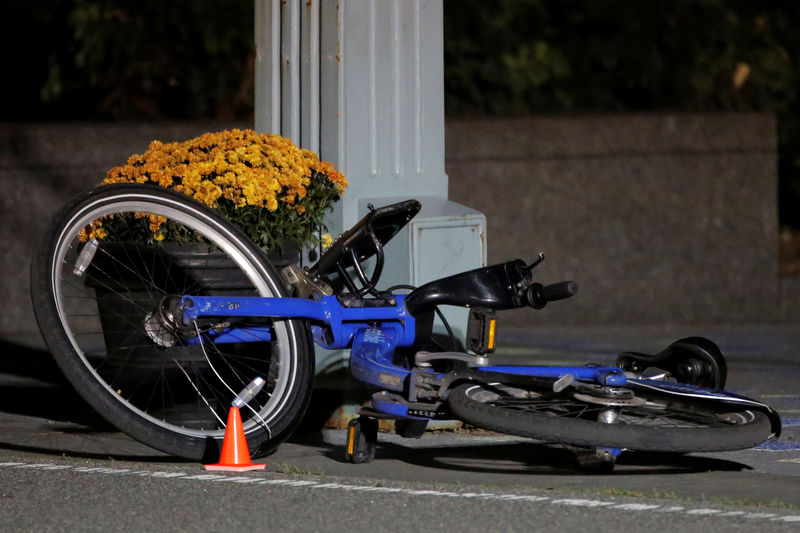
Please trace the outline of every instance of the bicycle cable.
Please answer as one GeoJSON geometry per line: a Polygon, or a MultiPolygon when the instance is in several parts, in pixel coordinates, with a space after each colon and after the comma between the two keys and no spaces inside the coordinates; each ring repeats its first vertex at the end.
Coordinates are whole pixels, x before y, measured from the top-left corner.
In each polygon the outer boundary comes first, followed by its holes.
{"type": "Polygon", "coordinates": [[[219,421],[222,427],[227,428],[226,424],[217,413],[211,406],[208,401],[195,384],[184,368],[183,368],[174,357],[172,360],[185,376],[200,398],[206,405],[212,413],[215,418],[219,421]]]}
{"type": "MultiPolygon", "coordinates": [[[[458,351],[459,348],[453,331],[449,323],[444,316],[444,315],[437,305],[434,310],[444,326],[448,334],[451,346],[451,350],[458,351]]],[[[390,292],[399,289],[410,290],[412,291],[418,288],[409,284],[399,284],[390,287],[386,290],[390,292]]],[[[444,349],[435,339],[431,339],[435,344],[444,349]]]]}
{"type": "MultiPolygon", "coordinates": [[[[226,389],[230,391],[234,398],[236,398],[237,394],[221,377],[214,367],[205,349],[204,343],[198,327],[196,321],[192,321],[198,336],[198,338],[201,349],[212,371],[217,377],[226,389]]],[[[260,423],[267,431],[269,439],[272,439],[271,429],[269,427],[257,411],[246,402],[245,406],[253,413],[260,423]]]]}

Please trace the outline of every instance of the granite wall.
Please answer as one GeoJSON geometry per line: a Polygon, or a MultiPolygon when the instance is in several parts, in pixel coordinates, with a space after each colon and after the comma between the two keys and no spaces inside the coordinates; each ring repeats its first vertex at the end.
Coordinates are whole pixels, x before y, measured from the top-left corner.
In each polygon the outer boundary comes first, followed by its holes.
{"type": "Polygon", "coordinates": [[[451,199],[485,212],[488,223],[488,253],[490,263],[518,257],[530,260],[543,250],[547,259],[535,272],[544,283],[573,278],[581,288],[571,301],[553,303],[539,315],[524,311],[509,313],[506,323],[517,326],[533,324],[671,324],[766,322],[781,321],[792,312],[793,303],[782,300],[777,269],[777,198],[776,123],[769,114],[645,114],[494,120],[450,120],[447,125],[447,166],[451,199]]]}
{"type": "Polygon", "coordinates": [[[71,197],[101,181],[110,167],[124,163],[131,154],[144,152],[152,139],[167,141],[183,140],[206,132],[233,126],[229,124],[191,122],[187,123],[146,124],[106,123],[0,124],[0,219],[3,230],[0,234],[0,293],[5,304],[4,312],[0,314],[0,338],[28,344],[38,344],[38,331],[30,302],[29,289],[29,275],[30,257],[55,212],[71,197]]]}

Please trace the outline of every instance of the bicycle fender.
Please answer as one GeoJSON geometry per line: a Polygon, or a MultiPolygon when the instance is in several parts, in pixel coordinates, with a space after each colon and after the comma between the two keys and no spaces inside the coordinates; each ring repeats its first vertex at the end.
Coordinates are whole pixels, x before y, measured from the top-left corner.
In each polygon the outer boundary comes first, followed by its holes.
{"type": "Polygon", "coordinates": [[[668,396],[672,396],[720,402],[732,404],[749,406],[766,414],[771,422],[772,439],[776,439],[781,435],[782,425],[780,417],[776,411],[768,405],[730,392],[703,388],[687,384],[640,379],[629,378],[627,386],[632,389],[640,388],[658,392],[668,396]]]}

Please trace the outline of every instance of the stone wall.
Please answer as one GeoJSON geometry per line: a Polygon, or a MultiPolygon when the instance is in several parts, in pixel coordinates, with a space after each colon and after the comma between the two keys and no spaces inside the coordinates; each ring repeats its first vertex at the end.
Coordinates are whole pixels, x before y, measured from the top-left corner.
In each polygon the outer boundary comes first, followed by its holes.
{"type": "Polygon", "coordinates": [[[144,152],[152,138],[167,141],[183,140],[206,132],[233,126],[228,124],[190,123],[145,124],[109,123],[6,124],[0,124],[0,214],[3,230],[0,234],[0,292],[6,307],[0,315],[0,338],[36,343],[38,332],[30,302],[29,289],[29,272],[30,258],[38,241],[55,213],[68,199],[102,180],[110,167],[124,163],[131,154],[144,152]]]}
{"type": "Polygon", "coordinates": [[[515,326],[538,324],[677,324],[764,322],[781,321],[793,305],[781,300],[777,270],[777,218],[776,123],[768,114],[650,114],[494,120],[450,120],[447,125],[447,163],[451,199],[485,212],[488,223],[488,253],[490,263],[518,257],[530,260],[543,250],[548,259],[535,272],[544,283],[572,278],[579,284],[579,294],[570,301],[554,303],[538,315],[525,310],[506,314],[506,323],[515,326]]]}
{"type": "MultiPolygon", "coordinates": [[[[574,300],[552,304],[542,313],[526,311],[508,313],[506,323],[514,327],[535,324],[668,324],[774,322],[799,314],[794,299],[797,283],[780,283],[777,275],[776,140],[774,117],[761,114],[652,114],[494,120],[450,120],[447,124],[447,165],[451,199],[487,214],[490,263],[517,257],[532,259],[542,250],[548,258],[536,273],[544,282],[573,278],[581,288],[574,300]]],[[[150,139],[179,140],[237,124],[203,123],[131,124],[66,123],[62,124],[0,124],[0,214],[3,230],[0,234],[0,286],[6,306],[0,317],[0,338],[14,338],[37,331],[28,297],[28,261],[51,216],[69,197],[101,180],[108,168],[145,149],[150,139]]]]}

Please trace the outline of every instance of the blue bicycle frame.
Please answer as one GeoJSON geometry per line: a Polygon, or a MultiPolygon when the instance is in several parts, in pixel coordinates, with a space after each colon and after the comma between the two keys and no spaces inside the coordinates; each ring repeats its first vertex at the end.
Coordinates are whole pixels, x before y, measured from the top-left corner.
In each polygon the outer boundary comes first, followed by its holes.
{"type": "MultiPolygon", "coordinates": [[[[396,348],[411,346],[415,340],[415,320],[404,308],[405,295],[394,294],[395,305],[384,307],[344,307],[334,295],[315,300],[297,298],[185,296],[182,301],[183,321],[186,326],[201,318],[222,317],[243,317],[300,318],[312,321],[312,333],[316,343],[327,349],[350,349],[349,365],[352,375],[359,380],[386,390],[401,393],[409,390],[409,382],[415,372],[433,374],[434,379],[445,377],[427,368],[408,369],[392,363],[396,348]]],[[[610,386],[623,386],[628,381],[622,370],[616,367],[494,366],[477,366],[475,370],[489,372],[542,377],[558,379],[569,374],[579,381],[587,381],[610,386]]],[[[271,341],[269,328],[217,327],[207,333],[214,343],[258,341],[271,341]]],[[[394,416],[407,416],[407,406],[399,405],[394,396],[390,402],[374,402],[374,408],[394,416]]],[[[189,342],[200,342],[198,337],[189,342]]]]}

